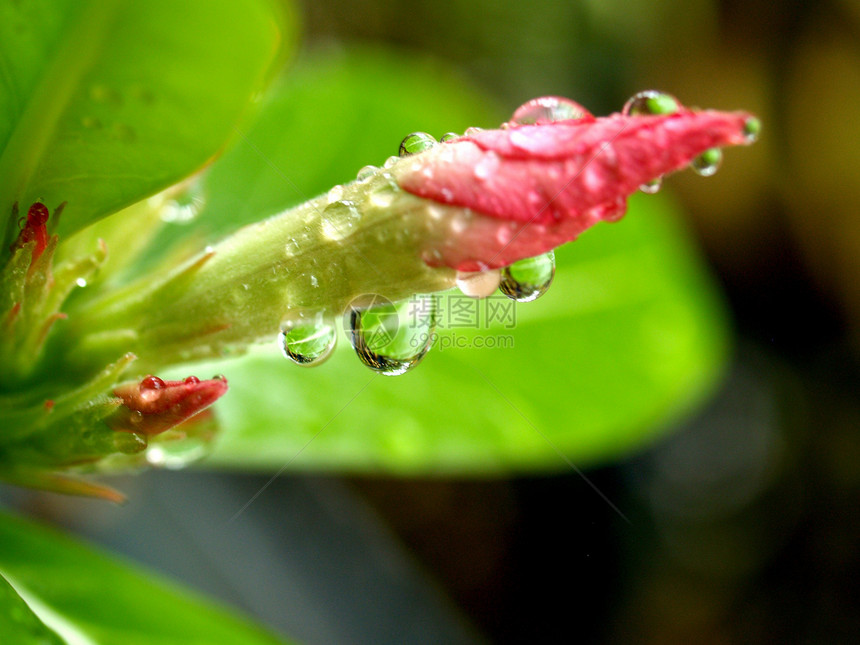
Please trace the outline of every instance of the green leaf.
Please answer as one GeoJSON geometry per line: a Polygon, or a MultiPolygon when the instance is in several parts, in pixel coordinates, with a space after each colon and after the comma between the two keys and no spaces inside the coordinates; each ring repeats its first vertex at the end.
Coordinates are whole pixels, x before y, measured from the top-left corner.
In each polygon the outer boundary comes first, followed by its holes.
{"type": "Polygon", "coordinates": [[[6,514],[0,514],[0,574],[8,580],[41,618],[69,642],[111,645],[162,645],[194,643],[242,645],[274,644],[284,642],[269,633],[234,615],[229,611],[177,586],[107,557],[65,536],[6,514]]]}
{"type": "Polygon", "coordinates": [[[262,89],[292,30],[290,16],[270,0],[157,0],[141,2],[123,0],[3,0],[0,4],[0,211],[8,217],[16,200],[23,209],[40,198],[52,208],[68,201],[59,230],[66,235],[184,178],[218,153],[247,109],[252,96],[262,89]]]}
{"type": "Polygon", "coordinates": [[[0,575],[0,632],[3,636],[4,642],[19,645],[63,645],[63,641],[40,620],[33,612],[10,584],[0,575]]]}
{"type": "Polygon", "coordinates": [[[216,408],[225,430],[208,465],[265,469],[322,469],[410,474],[487,474],[568,469],[566,458],[579,465],[619,457],[653,440],[706,396],[720,376],[727,351],[727,328],[722,304],[670,201],[663,195],[634,199],[627,217],[618,224],[602,224],[556,252],[558,271],[549,292],[536,302],[516,305],[513,329],[506,328],[512,318],[499,315],[489,328],[484,324],[487,302],[496,307],[512,302],[495,296],[478,304],[455,293],[442,295],[440,339],[422,363],[411,372],[394,379],[376,376],[360,364],[344,338],[330,361],[313,369],[299,368],[280,356],[274,345],[244,359],[197,368],[202,372],[225,372],[232,387],[216,408]],[[478,306],[480,317],[467,328],[453,326],[455,307],[478,306]]]}

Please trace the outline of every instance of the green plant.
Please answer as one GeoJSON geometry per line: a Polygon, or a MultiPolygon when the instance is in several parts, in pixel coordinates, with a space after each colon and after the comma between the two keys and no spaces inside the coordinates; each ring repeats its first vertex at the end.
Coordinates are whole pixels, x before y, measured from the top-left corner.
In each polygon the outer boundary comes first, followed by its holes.
{"type": "MultiPolygon", "coordinates": [[[[5,62],[0,105],[0,210],[9,214],[2,250],[0,414],[0,476],[12,483],[118,499],[122,496],[81,475],[152,465],[178,466],[204,455],[219,427],[209,466],[280,471],[287,467],[358,472],[497,474],[558,469],[619,455],[649,440],[705,396],[719,374],[727,343],[721,303],[665,197],[633,198],[630,217],[610,231],[595,230],[574,247],[559,248],[554,286],[540,303],[484,323],[419,330],[421,347],[438,346],[432,357],[406,378],[375,383],[378,374],[404,371],[423,356],[369,340],[358,353],[376,372],[366,372],[345,346],[317,371],[291,369],[271,340],[278,333],[297,363],[327,357],[338,331],[329,321],[352,305],[352,336],[383,330],[392,316],[369,319],[363,294],[379,294],[393,301],[448,288],[478,271],[491,272],[552,249],[602,219],[620,218],[635,187],[689,163],[714,164],[713,145],[742,143],[756,123],[747,116],[691,112],[676,104],[647,107],[641,95],[624,116],[595,120],[567,102],[527,104],[507,130],[472,132],[435,148],[421,138],[404,145],[414,155],[353,176],[367,161],[380,161],[409,130],[441,132],[500,121],[485,100],[438,66],[366,50],[309,56],[258,99],[290,50],[292,15],[266,0],[235,2],[40,2],[0,3],[0,52],[5,62]],[[610,199],[557,207],[584,170],[603,173],[591,180],[610,190],[610,199]],[[471,188],[487,158],[512,174],[494,187],[471,188]],[[584,155],[560,145],[585,116],[592,137],[584,155]],[[211,414],[205,409],[226,391],[226,380],[187,377],[191,362],[195,371],[226,373],[233,387],[211,414]],[[604,164],[600,153],[617,139],[621,171],[604,164]],[[507,152],[513,130],[531,138],[527,152],[507,152]],[[516,200],[539,189],[547,191],[537,212],[516,200]],[[488,352],[486,339],[511,338],[517,346],[488,352]],[[677,139],[649,139],[671,121],[677,139]],[[554,163],[562,167],[560,184],[544,185],[554,163]],[[475,405],[502,385],[501,403],[475,405]],[[331,424],[348,404],[349,425],[331,424]],[[465,150],[461,168],[443,156],[465,150]]],[[[96,642],[271,642],[264,632],[20,520],[3,516],[0,560],[10,632],[24,642],[62,642],[77,631],[96,642]],[[157,626],[134,617],[144,607],[162,618],[157,626]],[[103,583],[116,592],[95,601],[103,583]]],[[[508,271],[509,294],[531,280],[508,271]]]]}

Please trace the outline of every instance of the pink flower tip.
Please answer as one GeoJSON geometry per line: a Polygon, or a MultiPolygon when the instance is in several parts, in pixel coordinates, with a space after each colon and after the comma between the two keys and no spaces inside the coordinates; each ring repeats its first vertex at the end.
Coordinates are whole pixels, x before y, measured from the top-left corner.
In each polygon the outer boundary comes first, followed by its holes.
{"type": "Polygon", "coordinates": [[[619,220],[626,212],[627,198],[641,186],[691,164],[702,153],[712,148],[752,143],[758,132],[758,119],[745,112],[694,111],[677,105],[672,114],[644,114],[630,110],[597,119],[576,103],[556,97],[545,97],[528,102],[516,111],[512,120],[496,130],[469,129],[467,133],[414,156],[412,162],[398,165],[395,178],[403,189],[419,197],[463,209],[455,236],[439,232],[425,256],[428,263],[468,271],[504,267],[521,258],[539,255],[575,238],[597,222],[619,220]]]}
{"type": "Polygon", "coordinates": [[[132,432],[148,435],[155,435],[165,431],[200,413],[222,396],[227,390],[227,379],[220,375],[204,381],[191,375],[184,380],[166,381],[155,376],[149,375],[140,381],[119,385],[114,390],[114,395],[120,399],[123,404],[108,418],[108,424],[115,430],[132,432]]]}

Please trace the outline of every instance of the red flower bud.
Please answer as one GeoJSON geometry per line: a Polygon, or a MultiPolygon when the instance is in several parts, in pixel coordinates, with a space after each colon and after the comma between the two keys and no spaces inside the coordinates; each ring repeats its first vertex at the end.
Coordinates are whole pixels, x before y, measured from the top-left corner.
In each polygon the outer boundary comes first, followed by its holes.
{"type": "Polygon", "coordinates": [[[402,164],[396,174],[399,185],[410,193],[436,202],[467,208],[484,217],[474,217],[453,243],[442,242],[433,248],[427,262],[467,271],[504,267],[519,259],[539,255],[573,239],[599,221],[619,220],[626,210],[626,198],[644,184],[690,164],[699,155],[710,148],[751,142],[751,115],[742,112],[692,111],[681,107],[677,113],[665,115],[634,115],[616,114],[598,119],[586,114],[580,118],[558,121],[538,120],[533,124],[510,123],[498,130],[473,131],[415,156],[412,163],[402,164]]]}
{"type": "Polygon", "coordinates": [[[122,400],[122,406],[106,420],[114,430],[133,432],[148,435],[156,435],[169,429],[197,414],[212,404],[227,391],[227,380],[221,375],[208,380],[201,380],[192,376],[180,381],[166,381],[150,375],[138,383],[127,383],[114,388],[114,395],[122,400]]]}

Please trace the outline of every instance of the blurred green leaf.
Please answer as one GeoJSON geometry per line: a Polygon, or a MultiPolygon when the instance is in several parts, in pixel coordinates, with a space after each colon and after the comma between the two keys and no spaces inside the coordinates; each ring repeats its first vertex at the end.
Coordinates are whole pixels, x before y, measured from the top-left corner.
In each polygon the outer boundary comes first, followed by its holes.
{"type": "Polygon", "coordinates": [[[309,53],[272,89],[256,120],[234,147],[213,165],[204,182],[209,201],[194,228],[206,228],[213,235],[227,233],[244,224],[261,219],[329,190],[335,184],[354,180],[358,169],[368,164],[381,165],[389,155],[396,155],[402,138],[413,131],[426,131],[438,137],[449,131],[462,131],[471,125],[496,126],[506,116],[462,77],[431,59],[385,49],[353,47],[346,51],[309,53]]]}
{"type": "Polygon", "coordinates": [[[179,180],[202,166],[218,152],[247,108],[252,95],[262,89],[284,46],[284,39],[292,36],[292,24],[280,6],[268,0],[207,0],[134,2],[122,0],[32,0],[17,2],[0,1],[0,178],[0,212],[9,215],[14,201],[25,207],[40,198],[53,208],[63,201],[69,202],[61,222],[61,232],[69,233],[179,180]]]}
{"type": "MultiPolygon", "coordinates": [[[[283,642],[271,634],[177,586],[113,560],[67,537],[6,514],[0,514],[0,574],[9,580],[41,618],[69,642],[102,645],[160,645],[196,643],[242,645],[274,644],[283,642]]],[[[4,642],[27,642],[6,639],[8,632],[3,631],[4,642]]]]}
{"type": "Polygon", "coordinates": [[[33,612],[15,590],[4,578],[0,575],[0,633],[3,637],[5,643],[13,643],[17,645],[62,645],[63,641],[42,622],[33,612]]]}
{"type": "Polygon", "coordinates": [[[488,306],[502,306],[511,302],[497,296],[473,305],[479,308],[478,329],[452,328],[449,314],[467,300],[456,293],[442,295],[440,336],[435,347],[415,370],[395,379],[377,376],[359,363],[344,337],[330,361],[314,369],[299,368],[280,356],[273,344],[253,356],[198,368],[226,373],[232,389],[216,406],[225,430],[208,465],[265,469],[322,469],[410,474],[485,474],[567,469],[564,455],[578,465],[620,456],[654,439],[708,394],[721,373],[727,350],[726,320],[721,301],[667,197],[633,198],[630,213],[620,224],[602,224],[557,252],[558,272],[547,294],[534,303],[516,305],[514,328],[506,329],[507,316],[488,329],[484,324],[488,306]]]}

